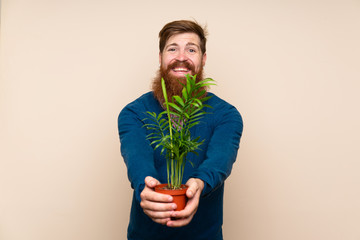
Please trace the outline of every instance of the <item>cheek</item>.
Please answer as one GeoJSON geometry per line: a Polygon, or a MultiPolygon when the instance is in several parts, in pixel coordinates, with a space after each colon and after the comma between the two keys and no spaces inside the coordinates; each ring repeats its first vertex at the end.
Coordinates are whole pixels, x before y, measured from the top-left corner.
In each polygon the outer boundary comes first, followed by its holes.
{"type": "Polygon", "coordinates": [[[171,63],[172,59],[169,57],[163,57],[162,60],[162,64],[167,66],[168,65],[171,63]]]}
{"type": "Polygon", "coordinates": [[[195,57],[194,55],[193,61],[197,63],[199,65],[200,65],[202,61],[202,57],[200,55],[196,55],[195,57]]]}
{"type": "Polygon", "coordinates": [[[202,66],[202,60],[200,59],[196,59],[196,61],[194,61],[194,65],[196,66],[196,69],[200,69],[202,66]]]}

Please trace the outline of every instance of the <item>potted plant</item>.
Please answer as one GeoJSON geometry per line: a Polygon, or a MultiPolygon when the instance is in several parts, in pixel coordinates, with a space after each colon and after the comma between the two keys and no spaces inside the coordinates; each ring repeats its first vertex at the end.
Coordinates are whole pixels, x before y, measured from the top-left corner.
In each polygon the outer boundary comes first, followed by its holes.
{"type": "Polygon", "coordinates": [[[186,204],[186,192],[187,186],[182,184],[185,166],[187,160],[187,154],[191,152],[196,154],[204,140],[200,141],[200,136],[196,137],[191,136],[190,129],[199,124],[202,117],[205,114],[204,107],[212,107],[204,103],[212,96],[206,96],[206,89],[209,85],[213,85],[213,80],[209,78],[196,82],[196,76],[186,75],[186,84],[180,83],[183,87],[182,92],[182,96],[174,95],[169,103],[164,79],[161,79],[162,89],[165,101],[166,110],[157,115],[155,112],[147,112],[149,122],[144,125],[147,129],[152,131],[146,137],[150,140],[150,144],[154,146],[154,149],[161,148],[161,154],[165,154],[167,169],[167,183],[158,185],[155,189],[155,191],[171,195],[173,196],[174,201],[177,205],[177,210],[182,210],[186,204]]]}

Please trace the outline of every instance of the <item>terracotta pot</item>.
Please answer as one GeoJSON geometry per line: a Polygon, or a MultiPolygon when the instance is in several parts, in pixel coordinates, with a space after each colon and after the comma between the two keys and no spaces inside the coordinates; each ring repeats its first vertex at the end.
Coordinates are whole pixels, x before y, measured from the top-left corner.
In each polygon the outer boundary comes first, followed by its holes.
{"type": "Polygon", "coordinates": [[[186,191],[188,187],[185,184],[181,185],[181,189],[169,189],[167,188],[168,184],[160,184],[155,187],[155,191],[159,193],[167,194],[172,196],[173,197],[173,201],[177,206],[176,211],[179,211],[184,209],[187,201],[186,192],[186,191]]]}

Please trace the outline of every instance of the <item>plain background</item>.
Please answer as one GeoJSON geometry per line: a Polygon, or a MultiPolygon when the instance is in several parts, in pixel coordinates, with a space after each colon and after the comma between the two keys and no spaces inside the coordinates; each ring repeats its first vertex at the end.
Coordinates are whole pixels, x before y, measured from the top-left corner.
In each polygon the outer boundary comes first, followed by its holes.
{"type": "Polygon", "coordinates": [[[224,228],[224,239],[262,240],[360,240],[360,154],[359,148],[360,96],[360,0],[316,0],[188,1],[57,0],[4,0],[1,7],[1,31],[0,136],[0,240],[110,240],[125,239],[132,191],[126,175],[126,169],[120,154],[117,127],[117,115],[125,105],[150,89],[150,83],[158,67],[158,31],[169,21],[181,19],[195,19],[209,29],[206,75],[215,79],[218,85],[211,90],[237,107],[244,119],[244,132],[238,157],[231,176],[226,182],[224,228]]]}

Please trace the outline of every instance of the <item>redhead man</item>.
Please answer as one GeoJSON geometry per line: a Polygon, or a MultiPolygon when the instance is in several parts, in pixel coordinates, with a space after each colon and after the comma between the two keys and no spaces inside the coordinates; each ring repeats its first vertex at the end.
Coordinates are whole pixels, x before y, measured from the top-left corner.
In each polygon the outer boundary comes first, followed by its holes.
{"type": "Polygon", "coordinates": [[[118,124],[121,146],[121,152],[127,167],[129,180],[134,191],[128,230],[128,240],[134,240],[147,239],[152,240],[167,239],[216,240],[222,239],[224,181],[230,174],[232,166],[236,159],[243,128],[243,124],[241,116],[235,107],[211,93],[207,93],[211,98],[205,103],[212,106],[202,119],[200,124],[195,126],[194,130],[204,142],[198,155],[193,154],[188,157],[194,165],[186,164],[185,169],[184,180],[188,186],[187,195],[188,201],[184,210],[176,211],[176,204],[172,203],[172,196],[154,192],[154,187],[159,184],[167,182],[166,169],[166,161],[158,149],[154,150],[145,137],[150,133],[143,126],[146,111],[154,112],[158,114],[164,110],[164,99],[161,87],[161,77],[165,80],[169,99],[175,95],[181,95],[182,86],[179,82],[184,82],[186,74],[197,75],[197,81],[203,80],[203,68],[206,62],[206,30],[195,22],[184,20],[170,22],[165,25],[159,33],[159,58],[160,68],[157,75],[153,81],[152,90],[127,105],[121,112],[118,119],[118,124]]]}

